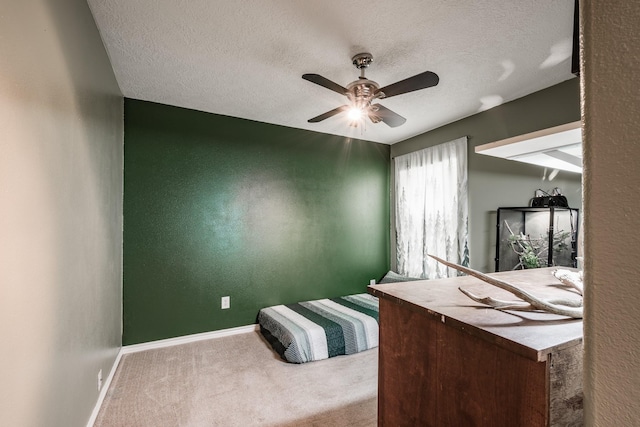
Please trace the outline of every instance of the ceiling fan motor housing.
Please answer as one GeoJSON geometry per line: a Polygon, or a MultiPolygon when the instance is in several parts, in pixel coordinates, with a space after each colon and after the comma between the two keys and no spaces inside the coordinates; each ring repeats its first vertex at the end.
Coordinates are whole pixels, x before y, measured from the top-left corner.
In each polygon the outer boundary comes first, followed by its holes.
{"type": "Polygon", "coordinates": [[[368,107],[373,99],[384,95],[379,91],[379,85],[375,82],[370,80],[365,77],[365,70],[373,61],[373,56],[369,53],[358,53],[352,57],[352,62],[355,67],[361,70],[361,74],[359,79],[351,83],[347,87],[348,91],[347,96],[354,104],[358,108],[364,108],[368,107]]]}
{"type": "Polygon", "coordinates": [[[350,83],[347,87],[347,97],[349,98],[356,108],[364,109],[368,107],[374,98],[379,87],[377,83],[366,79],[362,79],[350,83]]]}

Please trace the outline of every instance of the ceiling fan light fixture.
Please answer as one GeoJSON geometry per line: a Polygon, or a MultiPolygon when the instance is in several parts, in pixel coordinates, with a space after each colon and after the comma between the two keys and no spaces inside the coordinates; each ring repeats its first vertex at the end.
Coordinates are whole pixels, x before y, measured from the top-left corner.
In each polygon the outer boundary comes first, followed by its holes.
{"type": "Polygon", "coordinates": [[[364,112],[363,109],[355,106],[350,108],[347,112],[347,115],[350,121],[357,121],[361,120],[364,116],[364,112]]]}

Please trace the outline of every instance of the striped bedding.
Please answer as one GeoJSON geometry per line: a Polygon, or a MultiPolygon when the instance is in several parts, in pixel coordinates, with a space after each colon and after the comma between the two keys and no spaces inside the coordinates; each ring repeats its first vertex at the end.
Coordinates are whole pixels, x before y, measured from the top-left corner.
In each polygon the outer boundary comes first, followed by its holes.
{"type": "Polygon", "coordinates": [[[258,317],[261,332],[283,359],[292,363],[302,363],[320,360],[340,355],[352,354],[378,346],[378,299],[371,295],[364,293],[329,299],[323,299],[286,305],[277,305],[260,310],[258,317]]]}

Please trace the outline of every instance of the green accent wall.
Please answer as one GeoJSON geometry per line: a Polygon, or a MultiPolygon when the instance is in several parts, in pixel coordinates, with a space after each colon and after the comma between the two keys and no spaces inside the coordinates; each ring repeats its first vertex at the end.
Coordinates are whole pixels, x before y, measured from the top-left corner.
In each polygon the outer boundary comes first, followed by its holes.
{"type": "Polygon", "coordinates": [[[379,279],[389,268],[389,213],[390,147],[386,145],[255,122],[136,100],[125,99],[125,130],[123,340],[124,345],[253,324],[260,308],[272,305],[363,292],[371,278],[379,279]],[[231,309],[221,310],[220,305],[221,296],[231,296],[231,309]]]}

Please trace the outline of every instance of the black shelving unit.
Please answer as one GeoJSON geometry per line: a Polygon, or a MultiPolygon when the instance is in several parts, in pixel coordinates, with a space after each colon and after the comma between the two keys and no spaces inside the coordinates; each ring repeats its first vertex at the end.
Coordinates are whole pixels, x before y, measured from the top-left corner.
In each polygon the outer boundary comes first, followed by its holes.
{"type": "Polygon", "coordinates": [[[577,246],[579,219],[579,210],[574,208],[556,207],[504,207],[497,210],[495,271],[504,271],[518,269],[557,266],[576,267],[577,246]]]}

